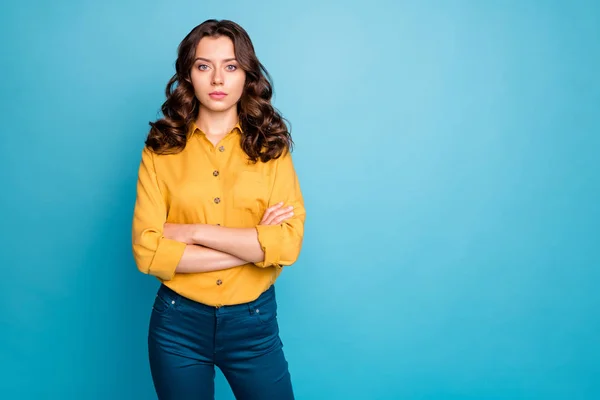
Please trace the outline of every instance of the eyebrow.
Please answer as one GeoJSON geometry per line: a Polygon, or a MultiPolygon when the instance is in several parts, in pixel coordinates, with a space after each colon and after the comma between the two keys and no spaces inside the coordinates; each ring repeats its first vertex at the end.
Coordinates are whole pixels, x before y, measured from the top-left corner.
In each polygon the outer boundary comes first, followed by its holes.
{"type": "MultiPolygon", "coordinates": [[[[212,64],[212,60],[205,58],[201,57],[197,57],[194,61],[203,60],[201,61],[211,62],[212,64]]],[[[235,57],[233,58],[229,58],[222,60],[223,62],[236,61],[237,61],[235,57]]]]}

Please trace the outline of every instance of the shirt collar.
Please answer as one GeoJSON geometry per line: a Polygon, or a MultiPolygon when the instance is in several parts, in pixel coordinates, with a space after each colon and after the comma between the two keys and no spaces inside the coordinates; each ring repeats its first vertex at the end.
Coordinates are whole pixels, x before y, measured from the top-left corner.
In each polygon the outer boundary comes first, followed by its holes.
{"type": "MultiPolygon", "coordinates": [[[[195,121],[192,121],[188,134],[188,136],[190,136],[196,133],[203,134],[205,133],[199,128],[198,127],[195,121]]],[[[243,130],[241,126],[241,121],[240,123],[239,119],[237,123],[229,133],[231,133],[237,130],[241,133],[243,133],[243,130]]]]}

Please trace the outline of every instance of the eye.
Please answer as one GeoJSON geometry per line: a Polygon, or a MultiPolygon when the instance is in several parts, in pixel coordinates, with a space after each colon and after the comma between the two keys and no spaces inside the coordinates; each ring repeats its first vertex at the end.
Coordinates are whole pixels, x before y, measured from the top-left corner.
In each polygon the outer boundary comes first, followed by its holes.
{"type": "Polygon", "coordinates": [[[209,67],[205,64],[200,64],[196,67],[200,70],[203,71],[207,69],[209,67]],[[207,68],[202,68],[205,67],[207,68]]]}
{"type": "Polygon", "coordinates": [[[229,68],[229,72],[230,71],[235,71],[237,68],[238,67],[232,64],[231,64],[226,67],[229,68]],[[228,67],[233,67],[231,68],[228,67]]]}

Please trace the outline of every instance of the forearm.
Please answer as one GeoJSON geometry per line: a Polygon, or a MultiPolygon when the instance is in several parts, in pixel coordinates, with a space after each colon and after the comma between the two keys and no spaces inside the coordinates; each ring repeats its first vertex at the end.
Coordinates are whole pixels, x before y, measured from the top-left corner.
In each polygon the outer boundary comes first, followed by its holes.
{"type": "Polygon", "coordinates": [[[233,256],[251,263],[259,262],[264,259],[264,252],[259,242],[257,232],[255,228],[231,228],[212,225],[197,224],[193,226],[191,238],[192,242],[221,252],[227,253],[233,256]]]}
{"type": "Polygon", "coordinates": [[[228,253],[209,248],[196,245],[188,244],[180,260],[175,272],[178,273],[195,273],[222,270],[246,264],[249,262],[228,253]]]}

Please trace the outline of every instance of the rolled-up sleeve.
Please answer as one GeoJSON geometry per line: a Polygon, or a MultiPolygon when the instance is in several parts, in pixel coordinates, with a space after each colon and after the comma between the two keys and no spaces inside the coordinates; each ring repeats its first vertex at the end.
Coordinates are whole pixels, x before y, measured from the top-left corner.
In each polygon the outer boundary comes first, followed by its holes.
{"type": "Polygon", "coordinates": [[[282,201],[284,207],[293,206],[294,215],[279,225],[257,225],[257,229],[259,242],[265,254],[264,261],[254,264],[260,267],[280,267],[290,265],[296,262],[301,250],[303,238],[306,212],[298,178],[295,170],[290,152],[286,153],[276,160],[275,177],[269,201],[269,207],[282,201]]]}
{"type": "Polygon", "coordinates": [[[148,148],[144,147],[138,173],[137,188],[132,227],[132,244],[134,258],[138,268],[141,272],[155,276],[163,281],[173,279],[175,271],[186,247],[185,243],[165,238],[162,233],[167,214],[165,200],[159,188],[155,168],[153,154],[148,148]]]}

